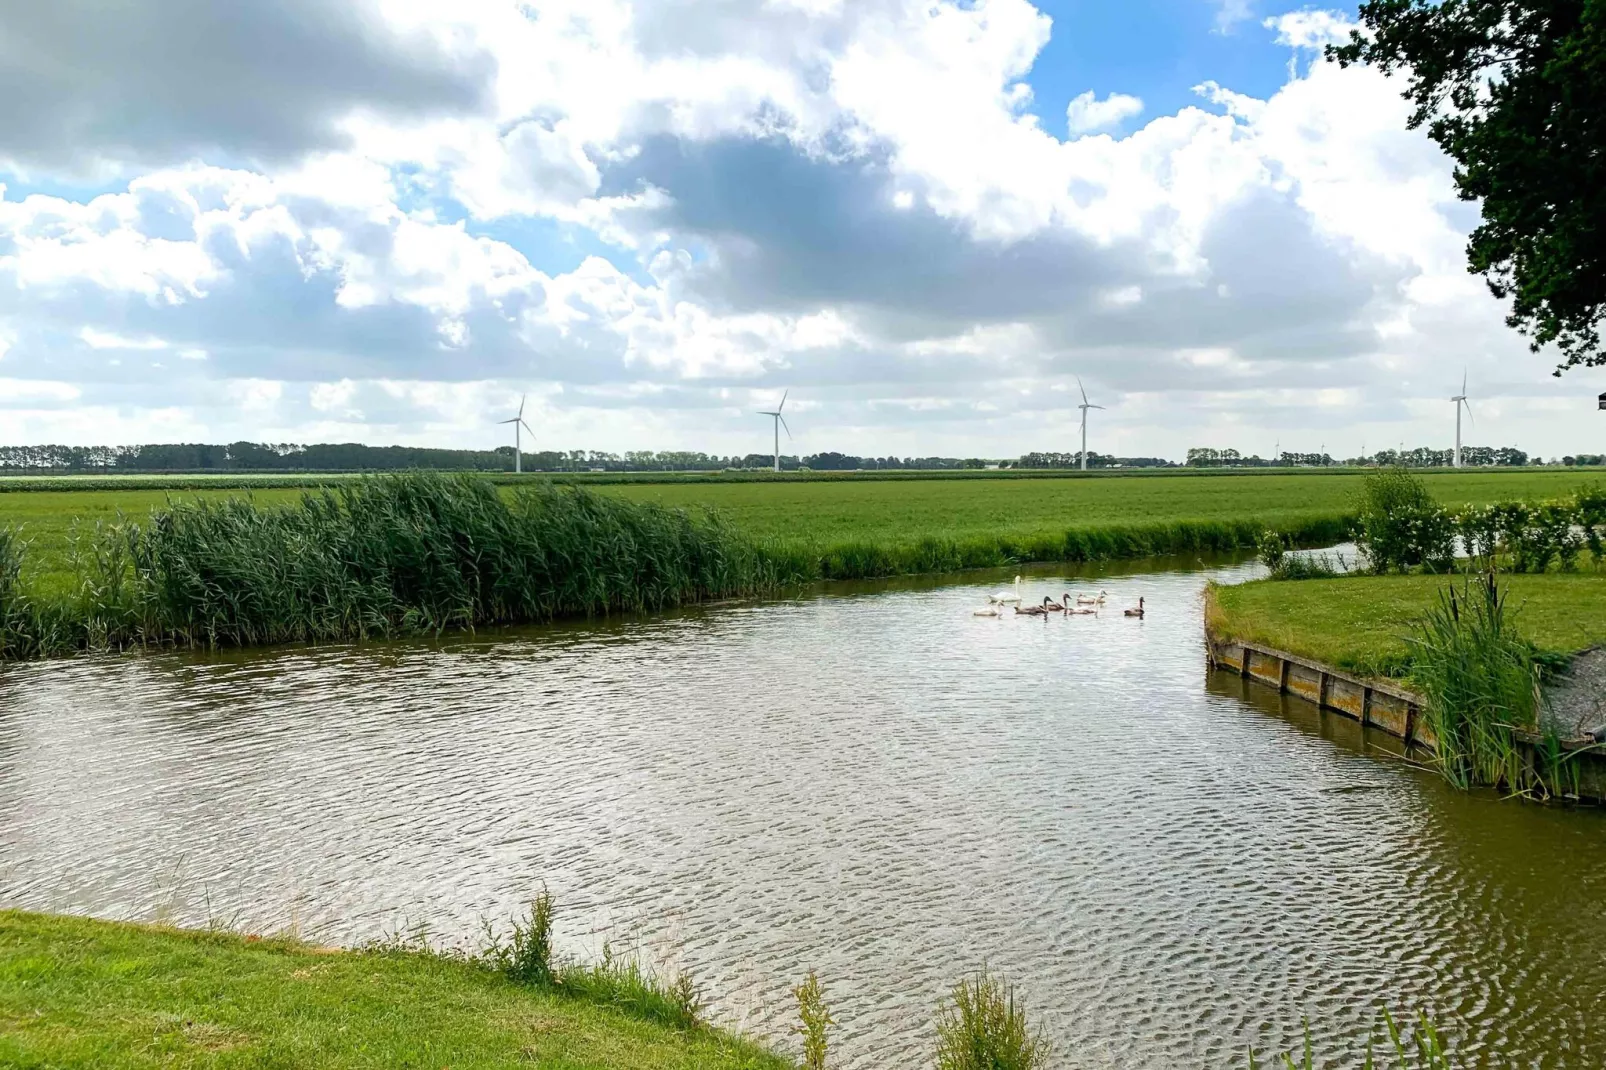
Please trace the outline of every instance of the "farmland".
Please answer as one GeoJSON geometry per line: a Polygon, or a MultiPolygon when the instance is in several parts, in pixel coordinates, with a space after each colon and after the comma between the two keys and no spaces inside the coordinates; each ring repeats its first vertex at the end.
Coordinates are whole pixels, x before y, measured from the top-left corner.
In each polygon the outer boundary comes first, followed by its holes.
{"type": "MultiPolygon", "coordinates": [[[[1057,478],[851,479],[836,477],[700,482],[673,480],[595,483],[597,491],[676,507],[713,508],[745,534],[795,552],[827,557],[852,552],[825,575],[878,574],[922,569],[923,564],[988,564],[1034,556],[1061,557],[1054,545],[1068,530],[1110,532],[1181,523],[1214,526],[1243,522],[1280,527],[1347,516],[1361,481],[1360,474],[1194,474],[1170,470],[1167,474],[1057,478]],[[933,557],[902,553],[915,543],[932,540],[968,547],[970,552],[933,557]]],[[[18,528],[29,544],[27,573],[50,587],[69,582],[69,537],[74,524],[142,517],[172,499],[249,497],[263,505],[294,502],[303,491],[285,485],[209,490],[203,480],[181,489],[159,489],[141,479],[107,489],[18,491],[0,494],[0,524],[18,528]]],[[[1583,484],[1606,485],[1606,471],[1434,472],[1426,481],[1439,500],[1452,505],[1565,494],[1583,484]]],[[[1186,538],[1136,546],[1192,545],[1186,538]]]]}

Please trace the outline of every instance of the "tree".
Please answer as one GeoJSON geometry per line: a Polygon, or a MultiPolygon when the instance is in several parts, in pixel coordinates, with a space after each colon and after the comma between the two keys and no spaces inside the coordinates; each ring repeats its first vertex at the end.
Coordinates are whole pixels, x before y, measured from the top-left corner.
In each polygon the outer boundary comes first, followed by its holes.
{"type": "Polygon", "coordinates": [[[1366,62],[1386,72],[1409,71],[1404,97],[1416,106],[1408,125],[1414,130],[1426,124],[1430,137],[1456,161],[1455,184],[1462,199],[1482,201],[1482,222],[1468,240],[1469,269],[1484,275],[1493,295],[1512,304],[1506,323],[1528,337],[1533,351],[1553,342],[1565,358],[1554,374],[1571,367],[1606,364],[1599,331],[1606,308],[1606,4],[1599,0],[1369,0],[1358,8],[1364,31],[1353,31],[1349,44],[1328,47],[1327,56],[1343,65],[1366,62]]]}

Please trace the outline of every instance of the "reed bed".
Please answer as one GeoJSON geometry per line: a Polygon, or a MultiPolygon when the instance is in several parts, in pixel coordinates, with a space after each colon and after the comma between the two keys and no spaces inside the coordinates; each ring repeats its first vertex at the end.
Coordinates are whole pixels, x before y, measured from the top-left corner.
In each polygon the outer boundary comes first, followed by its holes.
{"type": "Polygon", "coordinates": [[[369,478],[306,493],[294,504],[262,507],[246,499],[171,502],[144,521],[100,523],[75,533],[70,554],[75,586],[42,601],[29,593],[22,578],[23,544],[9,531],[0,543],[0,652],[9,657],[155,645],[208,648],[438,633],[449,630],[671,607],[716,598],[765,593],[810,577],[714,517],[542,484],[502,493],[485,478],[415,473],[369,478]]]}

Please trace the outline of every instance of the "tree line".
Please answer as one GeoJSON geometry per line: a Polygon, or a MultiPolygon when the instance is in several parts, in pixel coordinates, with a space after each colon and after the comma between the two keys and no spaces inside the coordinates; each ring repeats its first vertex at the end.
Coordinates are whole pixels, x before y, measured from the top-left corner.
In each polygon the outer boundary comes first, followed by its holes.
{"type": "MultiPolygon", "coordinates": [[[[1454,450],[1420,447],[1410,450],[1387,450],[1337,461],[1328,453],[1304,453],[1283,451],[1275,459],[1266,459],[1256,455],[1245,455],[1234,449],[1189,448],[1186,464],[1195,467],[1324,467],[1337,465],[1355,467],[1450,467],[1454,460],[1454,450]]],[[[1531,462],[1529,454],[1513,447],[1463,446],[1462,464],[1471,467],[1523,466],[1531,462]]],[[[1575,459],[1567,458],[1563,463],[1572,464],[1575,459]]]]}

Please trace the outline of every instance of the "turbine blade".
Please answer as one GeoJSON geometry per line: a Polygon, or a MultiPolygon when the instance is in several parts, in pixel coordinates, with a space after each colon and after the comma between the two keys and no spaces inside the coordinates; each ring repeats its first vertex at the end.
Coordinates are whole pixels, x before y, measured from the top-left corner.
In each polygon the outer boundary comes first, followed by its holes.
{"type": "Polygon", "coordinates": [[[1087,407],[1094,409],[1104,410],[1107,407],[1100,405],[1090,405],[1087,407]]]}
{"type": "Polygon", "coordinates": [[[1461,404],[1465,406],[1467,416],[1470,424],[1475,424],[1475,421],[1469,400],[1463,397],[1461,404]]]}
{"type": "Polygon", "coordinates": [[[1089,401],[1082,383],[1078,375],[1076,379],[1082,398],[1084,405],[1089,401]]]}
{"type": "Polygon", "coordinates": [[[524,429],[530,433],[533,439],[535,434],[532,428],[521,418],[518,422],[524,429]]]}
{"type": "Polygon", "coordinates": [[[521,402],[518,411],[517,418],[522,419],[522,414],[524,410],[527,399],[527,394],[521,396],[521,402]]]}
{"type": "Polygon", "coordinates": [[[791,440],[793,436],[784,418],[777,413],[776,417],[779,421],[781,425],[787,432],[789,440],[791,440]]]}
{"type": "Polygon", "coordinates": [[[1466,369],[1464,369],[1463,380],[1463,387],[1462,392],[1463,398],[1467,393],[1467,374],[1466,369]]]}
{"type": "Polygon", "coordinates": [[[783,390],[783,397],[778,405],[777,412],[778,413],[784,409],[784,404],[789,392],[789,387],[785,390],[783,390]]]}

